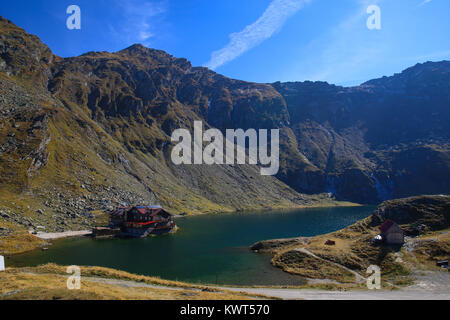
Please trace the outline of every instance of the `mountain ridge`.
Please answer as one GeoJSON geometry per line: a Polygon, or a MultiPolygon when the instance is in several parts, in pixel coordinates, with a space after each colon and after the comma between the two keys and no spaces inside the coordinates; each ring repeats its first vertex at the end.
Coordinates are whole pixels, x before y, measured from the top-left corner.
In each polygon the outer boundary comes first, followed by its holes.
{"type": "MultiPolygon", "coordinates": [[[[250,165],[236,166],[175,166],[170,162],[171,130],[180,127],[191,128],[194,121],[208,118],[207,99],[195,88],[200,81],[214,98],[229,106],[231,99],[237,99],[239,88],[233,88],[238,82],[201,68],[194,68],[184,59],[177,59],[161,51],[132,46],[117,53],[88,53],[78,57],[65,58],[57,57],[36,37],[30,35],[6,19],[0,19],[0,173],[0,222],[3,228],[36,228],[41,225],[48,231],[74,230],[95,225],[96,210],[106,210],[122,204],[161,204],[174,213],[189,213],[230,212],[242,210],[328,205],[340,204],[325,195],[309,196],[300,194],[275,178],[260,176],[258,167],[250,165]],[[231,95],[227,87],[236,92],[231,95]]],[[[232,115],[226,111],[224,121],[230,122],[232,115]]],[[[262,85],[267,90],[275,92],[270,86],[262,85]]]]}
{"type": "MultiPolygon", "coordinates": [[[[304,82],[274,83],[274,87],[285,97],[291,117],[291,127],[295,132],[300,145],[300,150],[316,167],[322,174],[322,187],[333,189],[333,181],[338,181],[336,193],[341,197],[364,203],[403,197],[423,193],[449,193],[449,186],[442,180],[449,175],[448,154],[449,129],[446,124],[450,119],[448,107],[450,100],[448,94],[450,90],[450,62],[444,62],[418,64],[394,76],[372,80],[355,87],[341,87],[322,82],[304,82]],[[402,191],[411,181],[396,181],[388,176],[395,175],[392,166],[399,154],[426,153],[425,157],[433,157],[437,151],[442,158],[440,171],[441,177],[435,177],[441,187],[418,190],[402,191]],[[361,190],[357,186],[345,187],[349,180],[355,178],[354,173],[361,179],[366,180],[366,190],[361,190]],[[376,185],[380,184],[385,189],[391,188],[390,183],[394,184],[398,191],[393,190],[388,198],[377,195],[376,185]],[[351,189],[356,189],[365,196],[355,198],[351,189]]],[[[426,160],[420,159],[420,166],[426,166],[426,160]]],[[[425,183],[429,183],[425,177],[421,177],[425,183]]],[[[416,181],[420,172],[416,172],[416,181]]]]}
{"type": "Polygon", "coordinates": [[[450,90],[449,62],[418,65],[406,70],[408,87],[400,75],[372,80],[356,87],[341,87],[322,82],[301,82],[262,84],[230,79],[206,68],[192,66],[188,60],[137,44],[117,52],[89,52],[77,57],[62,58],[55,55],[37,37],[28,34],[8,20],[0,18],[0,78],[1,84],[0,171],[5,173],[0,185],[5,194],[1,200],[9,211],[19,210],[11,203],[21,203],[21,210],[29,212],[33,220],[51,227],[52,218],[58,220],[58,228],[63,229],[90,222],[82,213],[126,203],[159,202],[175,212],[215,212],[280,207],[331,205],[336,203],[327,193],[341,200],[363,203],[374,203],[391,198],[426,193],[450,193],[449,129],[445,124],[449,120],[450,90]],[[280,173],[275,177],[260,177],[257,166],[175,166],[170,162],[171,132],[178,128],[192,129],[195,120],[203,122],[206,128],[231,129],[280,129],[280,173]],[[428,111],[421,107],[424,101],[428,103],[428,111]],[[45,213],[42,218],[37,210],[45,213]]]}

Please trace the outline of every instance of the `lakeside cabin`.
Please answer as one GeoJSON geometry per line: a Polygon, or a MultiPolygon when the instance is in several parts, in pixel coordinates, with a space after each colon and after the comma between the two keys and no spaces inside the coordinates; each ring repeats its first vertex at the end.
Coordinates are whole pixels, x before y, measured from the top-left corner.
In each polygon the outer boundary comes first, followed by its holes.
{"type": "Polygon", "coordinates": [[[387,219],[380,227],[381,234],[380,235],[383,242],[387,244],[398,245],[403,245],[404,241],[404,232],[403,230],[398,224],[391,220],[387,219]]]}
{"type": "MultiPolygon", "coordinates": [[[[160,206],[135,206],[133,207],[120,207],[110,213],[110,224],[108,230],[110,231],[109,235],[116,235],[126,237],[142,238],[151,235],[157,235],[172,232],[176,227],[172,214],[171,214],[160,206]]],[[[93,231],[95,236],[101,237],[105,234],[109,234],[102,228],[97,228],[98,232],[93,231]]]]}

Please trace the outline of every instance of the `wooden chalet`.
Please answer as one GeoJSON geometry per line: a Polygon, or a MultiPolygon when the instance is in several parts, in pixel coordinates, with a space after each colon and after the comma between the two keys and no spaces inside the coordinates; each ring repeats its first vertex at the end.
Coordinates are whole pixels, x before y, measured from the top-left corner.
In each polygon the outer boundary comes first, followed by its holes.
{"type": "Polygon", "coordinates": [[[110,228],[120,228],[123,236],[136,237],[145,237],[154,234],[160,234],[167,233],[173,230],[176,226],[173,220],[173,216],[160,206],[137,206],[133,207],[121,207],[110,213],[110,222],[111,220],[110,228]]]}

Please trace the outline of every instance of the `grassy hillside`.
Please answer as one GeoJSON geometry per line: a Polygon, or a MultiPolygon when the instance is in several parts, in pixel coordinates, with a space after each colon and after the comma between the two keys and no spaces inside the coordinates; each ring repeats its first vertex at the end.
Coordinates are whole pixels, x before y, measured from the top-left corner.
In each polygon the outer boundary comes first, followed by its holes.
{"type": "Polygon", "coordinates": [[[352,271],[364,277],[367,269],[371,264],[381,267],[382,279],[391,282],[393,277],[397,277],[399,284],[411,283],[413,279],[411,275],[418,270],[436,270],[436,262],[450,257],[450,196],[423,196],[389,201],[382,203],[370,217],[342,230],[328,234],[309,238],[301,238],[263,241],[255,244],[252,249],[273,254],[272,264],[287,272],[304,276],[311,279],[324,279],[337,281],[343,283],[353,283],[358,282],[352,271]],[[407,235],[404,247],[385,245],[373,245],[370,240],[380,233],[379,227],[386,218],[398,222],[407,235]],[[327,240],[335,241],[335,245],[326,245],[327,240]]]}

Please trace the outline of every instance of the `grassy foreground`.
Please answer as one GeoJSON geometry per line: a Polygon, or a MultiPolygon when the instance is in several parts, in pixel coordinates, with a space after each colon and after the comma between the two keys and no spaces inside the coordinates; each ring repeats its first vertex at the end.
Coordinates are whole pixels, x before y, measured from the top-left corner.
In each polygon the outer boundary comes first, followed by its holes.
{"type": "Polygon", "coordinates": [[[258,298],[258,296],[220,290],[215,290],[202,286],[158,279],[151,277],[136,275],[121,271],[106,268],[94,267],[81,267],[81,290],[67,290],[67,280],[70,275],[66,273],[67,267],[50,264],[41,266],[31,268],[9,268],[4,272],[0,272],[0,300],[223,300],[245,300],[258,298]]]}

